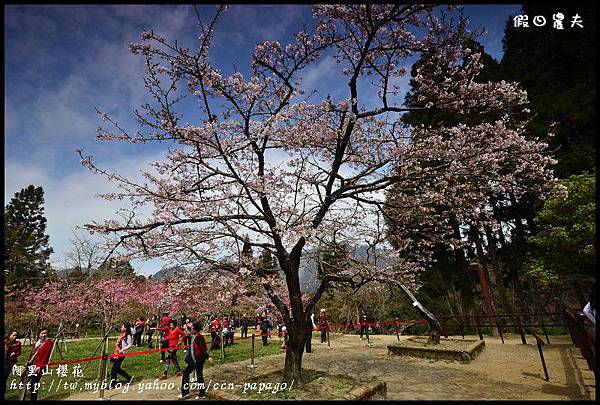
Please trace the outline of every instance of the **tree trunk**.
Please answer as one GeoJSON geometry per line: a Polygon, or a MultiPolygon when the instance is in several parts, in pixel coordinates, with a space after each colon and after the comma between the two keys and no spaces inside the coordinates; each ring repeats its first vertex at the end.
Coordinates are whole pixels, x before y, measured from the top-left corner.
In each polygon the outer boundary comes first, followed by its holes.
{"type": "Polygon", "coordinates": [[[295,384],[301,384],[301,373],[302,357],[305,346],[307,334],[307,322],[310,316],[310,312],[311,308],[305,308],[302,300],[299,277],[300,258],[305,239],[301,238],[294,248],[289,256],[283,251],[278,252],[277,257],[280,267],[284,271],[289,297],[289,302],[290,308],[275,295],[272,290],[267,292],[272,301],[276,306],[283,316],[288,332],[288,346],[286,353],[284,368],[284,378],[285,382],[290,383],[295,380],[295,384]]]}
{"type": "MultiPolygon", "coordinates": [[[[464,249],[454,249],[456,269],[458,275],[457,286],[460,292],[462,309],[462,312],[468,314],[472,314],[475,307],[475,302],[473,294],[473,285],[472,276],[468,270],[464,252],[464,249]]],[[[461,238],[459,224],[454,216],[450,215],[449,220],[453,230],[453,237],[458,240],[461,238]]]]}
{"type": "Polygon", "coordinates": [[[288,331],[288,347],[286,351],[284,370],[284,380],[288,385],[294,382],[294,386],[301,386],[302,358],[305,347],[306,338],[307,338],[306,326],[302,327],[302,325],[295,325],[297,326],[288,331]]]}
{"type": "Polygon", "coordinates": [[[500,266],[497,254],[496,241],[490,227],[486,225],[484,229],[488,243],[488,248],[492,263],[492,267],[494,274],[495,286],[499,294],[499,296],[504,308],[504,313],[512,313],[512,308],[509,301],[500,269],[500,266]]]}
{"type": "Polygon", "coordinates": [[[487,273],[487,260],[484,253],[479,231],[480,230],[470,224],[470,231],[472,240],[475,242],[478,259],[479,262],[477,268],[480,280],[480,284],[482,289],[482,296],[483,296],[489,321],[492,326],[492,334],[494,333],[493,328],[497,326],[496,324],[495,311],[492,297],[493,295],[493,289],[488,287],[488,278],[490,285],[492,280],[487,273]]]}
{"type": "Polygon", "coordinates": [[[439,344],[440,338],[440,334],[441,326],[439,322],[432,313],[427,310],[414,296],[408,288],[405,285],[401,284],[399,286],[401,290],[405,293],[412,302],[413,306],[425,317],[428,323],[430,331],[430,335],[429,342],[433,344],[439,344]]]}

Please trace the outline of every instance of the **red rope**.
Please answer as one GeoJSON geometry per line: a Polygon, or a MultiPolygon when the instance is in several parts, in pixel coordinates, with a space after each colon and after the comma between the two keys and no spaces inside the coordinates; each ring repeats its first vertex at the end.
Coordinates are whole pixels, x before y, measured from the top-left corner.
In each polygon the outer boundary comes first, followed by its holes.
{"type": "MultiPolygon", "coordinates": [[[[331,325],[314,328],[313,331],[318,331],[325,328],[338,328],[358,326],[377,326],[394,324],[399,325],[407,323],[427,323],[426,320],[411,320],[407,321],[389,321],[381,322],[361,323],[351,324],[331,325]]],[[[182,345],[178,346],[161,349],[153,349],[135,352],[117,354],[115,353],[107,355],[106,358],[128,357],[147,354],[181,349],[190,347],[190,345],[182,345]]],[[[70,364],[87,362],[104,359],[105,356],[98,356],[75,360],[54,362],[46,364],[48,366],[54,366],[64,364],[70,364]]],[[[260,337],[273,335],[275,331],[271,332],[271,333],[255,335],[237,338],[236,340],[250,339],[254,336],[255,338],[260,337]]]]}

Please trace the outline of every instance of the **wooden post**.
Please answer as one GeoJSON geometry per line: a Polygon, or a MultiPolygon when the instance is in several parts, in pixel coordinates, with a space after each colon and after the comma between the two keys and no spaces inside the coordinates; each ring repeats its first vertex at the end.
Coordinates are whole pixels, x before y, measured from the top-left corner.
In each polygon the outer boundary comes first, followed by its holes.
{"type": "Polygon", "coordinates": [[[459,326],[462,338],[464,339],[464,331],[463,327],[462,316],[459,316],[458,318],[459,326]]]}
{"type": "Polygon", "coordinates": [[[498,320],[497,324],[497,328],[502,342],[503,345],[504,343],[504,342],[502,330],[501,324],[499,320],[498,320]]]}
{"type": "Polygon", "coordinates": [[[399,336],[399,322],[397,317],[396,319],[395,326],[396,331],[394,332],[396,332],[397,340],[400,341],[399,336]]]}
{"type": "Polygon", "coordinates": [[[252,368],[256,368],[257,367],[254,362],[255,350],[255,335],[253,332],[251,339],[251,345],[252,349],[251,352],[251,364],[246,367],[252,368]]]}
{"type": "Polygon", "coordinates": [[[58,350],[58,352],[60,356],[61,360],[65,360],[64,359],[60,346],[61,340],[60,341],[60,336],[58,336],[55,342],[55,345],[58,350]]]}
{"type": "Polygon", "coordinates": [[[522,344],[527,344],[523,327],[521,317],[519,314],[517,317],[516,315],[517,324],[519,328],[522,344]]]}
{"type": "MultiPolygon", "coordinates": [[[[91,357],[95,357],[98,350],[104,343],[104,339],[107,339],[107,335],[105,336],[103,336],[103,338],[96,348],[91,357]]],[[[86,363],[82,370],[82,374],[84,373],[88,365],[92,363],[90,362],[86,362],[86,363]]]]}
{"type": "MultiPolygon", "coordinates": [[[[97,379],[99,383],[101,383],[102,373],[102,364],[104,360],[102,358],[99,364],[98,376],[97,379]]],[[[103,325],[102,324],[101,329],[102,336],[105,336],[105,333],[103,325]]],[[[98,348],[104,345],[104,341],[101,341],[98,348]]],[[[104,348],[103,347],[102,352],[104,352],[104,348]]],[[[101,355],[104,356],[104,353],[101,355]]]]}
{"type": "Polygon", "coordinates": [[[221,351],[221,356],[220,360],[223,361],[225,358],[224,341],[224,336],[222,336],[220,341],[221,351]]]}
{"type": "Polygon", "coordinates": [[[544,319],[544,315],[542,314],[540,318],[542,329],[544,334],[546,338],[547,343],[550,344],[550,343],[547,331],[545,327],[543,317],[544,319]]]}
{"type": "Polygon", "coordinates": [[[545,362],[544,355],[543,357],[542,345],[544,344],[541,338],[536,334],[534,334],[537,343],[538,349],[543,367],[544,372],[546,381],[549,381],[549,377],[547,368],[545,362]]]}
{"type": "MultiPolygon", "coordinates": [[[[101,366],[100,390],[99,395],[100,393],[100,399],[104,399],[104,382],[106,378],[107,369],[108,361],[108,339],[106,339],[104,343],[103,353],[102,357],[101,366]]],[[[109,383],[110,385],[110,380],[109,383]]]]}

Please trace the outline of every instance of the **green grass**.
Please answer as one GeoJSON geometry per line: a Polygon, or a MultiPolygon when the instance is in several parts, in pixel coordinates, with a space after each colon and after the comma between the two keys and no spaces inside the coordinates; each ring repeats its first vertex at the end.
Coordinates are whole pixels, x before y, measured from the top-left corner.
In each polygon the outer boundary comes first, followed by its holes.
{"type": "MultiPolygon", "coordinates": [[[[164,369],[164,363],[160,363],[160,353],[151,353],[149,354],[127,357],[121,367],[137,381],[147,379],[153,380],[161,375],[164,369]]],[[[78,380],[73,375],[73,367],[78,364],[68,364],[68,377],[57,377],[58,366],[49,367],[53,375],[42,376],[42,386],[38,394],[38,400],[63,398],[74,392],[69,389],[64,389],[63,383],[72,383],[78,380]],[[60,382],[61,387],[57,390],[57,386],[60,382]],[[49,386],[53,387],[50,393],[49,386]]],[[[63,355],[62,360],[56,347],[51,362],[74,360],[91,357],[101,338],[76,340],[67,342],[67,352],[61,347],[63,355]]],[[[209,355],[213,358],[213,362],[205,362],[205,369],[227,363],[243,360],[249,360],[251,356],[251,339],[241,340],[236,340],[233,346],[225,348],[225,359],[220,361],[220,351],[216,350],[209,355]]],[[[261,339],[257,338],[255,342],[255,358],[284,352],[280,347],[279,339],[275,335],[267,346],[263,348],[261,339]]],[[[79,388],[86,382],[93,382],[97,379],[100,361],[96,360],[89,363],[84,372],[84,377],[80,378],[75,392],[80,392],[79,388]]],[[[15,400],[18,396],[18,389],[10,389],[11,381],[19,382],[19,376],[11,374],[8,379],[5,394],[5,400],[15,400]]],[[[31,350],[30,344],[24,344],[19,360],[18,364],[23,366],[31,350]]],[[[178,350],[177,355],[180,366],[185,367],[183,350],[178,350]]],[[[116,337],[109,338],[108,349],[109,353],[113,352],[116,337]]],[[[145,343],[142,347],[133,347],[129,352],[147,351],[145,343]]],[[[108,363],[106,382],[109,382],[112,363],[108,363]]],[[[169,378],[175,374],[172,365],[169,371],[169,378]]],[[[82,370],[88,363],[81,363],[82,370]]],[[[95,356],[101,354],[100,349],[95,356]]],[[[29,392],[25,398],[29,399],[29,392]]],[[[124,380],[120,376],[119,381],[124,380]]]]}

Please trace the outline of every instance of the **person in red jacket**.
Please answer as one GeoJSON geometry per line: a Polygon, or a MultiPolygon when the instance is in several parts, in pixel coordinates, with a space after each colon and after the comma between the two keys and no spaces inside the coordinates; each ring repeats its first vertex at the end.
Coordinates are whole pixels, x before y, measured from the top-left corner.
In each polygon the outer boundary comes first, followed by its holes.
{"type": "Polygon", "coordinates": [[[53,346],[52,340],[48,338],[48,330],[44,329],[39,332],[38,339],[33,346],[32,351],[28,359],[26,372],[29,372],[29,366],[31,365],[35,366],[34,374],[29,376],[29,380],[31,393],[30,401],[37,401],[37,396],[40,386],[40,382],[42,374],[42,370],[49,362],[53,346]]]}
{"type": "Polygon", "coordinates": [[[173,363],[176,369],[176,376],[181,376],[182,374],[181,368],[178,362],[177,357],[177,349],[176,347],[180,345],[180,337],[181,339],[181,344],[184,344],[186,335],[177,325],[177,321],[173,319],[169,321],[169,327],[159,327],[156,329],[167,333],[167,344],[169,348],[173,348],[172,350],[168,350],[167,358],[165,362],[165,366],[163,375],[158,380],[163,380],[167,378],[167,375],[170,364],[173,363]]]}
{"type": "Polygon", "coordinates": [[[181,388],[181,394],[178,398],[182,398],[188,395],[190,390],[190,384],[189,382],[191,373],[195,370],[196,372],[196,383],[199,389],[198,399],[205,397],[205,391],[203,373],[204,364],[206,360],[213,361],[209,356],[209,352],[205,338],[201,332],[201,325],[198,323],[193,323],[191,327],[192,332],[190,349],[185,358],[187,365],[183,373],[181,388]]]}
{"type": "Polygon", "coordinates": [[[329,318],[326,313],[326,309],[322,307],[320,314],[318,318],[318,325],[319,329],[321,332],[321,343],[326,343],[327,341],[327,336],[329,332],[329,318]]]}
{"type": "Polygon", "coordinates": [[[164,311],[166,312],[163,312],[163,315],[160,322],[161,326],[168,326],[169,324],[169,316],[168,318],[169,312],[164,311]]]}
{"type": "Polygon", "coordinates": [[[17,331],[12,331],[11,334],[6,337],[4,342],[5,350],[5,361],[4,368],[5,372],[4,379],[4,384],[6,385],[7,380],[14,366],[17,362],[18,357],[21,353],[21,342],[17,338],[17,331]]]}
{"type": "Polygon", "coordinates": [[[211,342],[211,346],[210,350],[213,350],[220,349],[221,339],[221,324],[218,319],[216,319],[213,315],[211,322],[210,321],[211,342]]]}
{"type": "MultiPolygon", "coordinates": [[[[168,341],[167,336],[168,332],[162,332],[160,348],[164,349],[168,348],[168,341]]],[[[168,327],[169,323],[168,312],[165,311],[160,321],[160,326],[163,327],[168,327]]],[[[161,351],[161,362],[165,362],[165,356],[166,352],[164,351],[165,350],[161,351]]]]}

